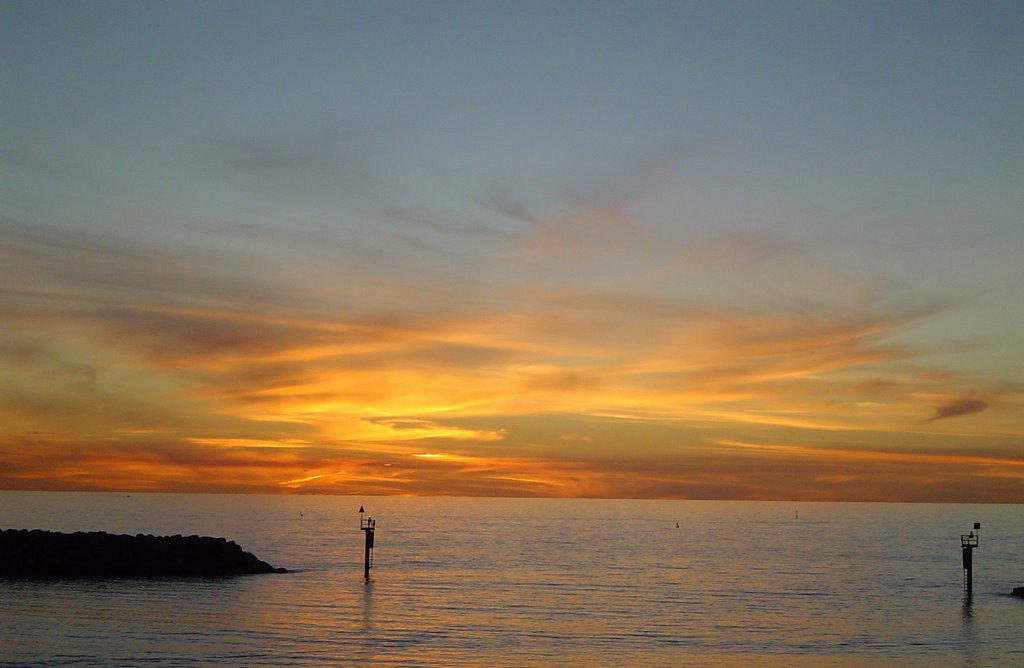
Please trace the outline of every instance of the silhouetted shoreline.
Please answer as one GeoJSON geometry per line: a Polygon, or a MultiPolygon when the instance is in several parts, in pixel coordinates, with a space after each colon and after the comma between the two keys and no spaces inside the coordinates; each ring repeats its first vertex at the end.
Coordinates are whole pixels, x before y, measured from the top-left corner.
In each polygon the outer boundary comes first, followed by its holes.
{"type": "Polygon", "coordinates": [[[65,533],[39,530],[7,529],[0,532],[0,577],[163,577],[224,576],[287,572],[282,568],[276,568],[245,551],[235,542],[220,538],[201,536],[167,536],[110,534],[105,532],[87,532],[65,533]]]}

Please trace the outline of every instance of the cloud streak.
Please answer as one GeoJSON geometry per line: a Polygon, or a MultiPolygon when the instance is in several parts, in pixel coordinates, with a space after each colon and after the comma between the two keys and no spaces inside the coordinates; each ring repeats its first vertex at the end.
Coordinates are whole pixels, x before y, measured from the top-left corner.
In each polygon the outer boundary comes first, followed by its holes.
{"type": "Polygon", "coordinates": [[[961,398],[939,406],[935,407],[934,415],[927,420],[929,422],[956,417],[980,413],[986,410],[989,406],[988,402],[975,398],[961,398]]]}
{"type": "MultiPolygon", "coordinates": [[[[791,292],[771,266],[782,253],[800,263],[810,246],[765,237],[717,240],[700,262],[681,258],[670,234],[635,227],[636,200],[594,197],[545,218],[509,201],[497,206],[472,242],[453,243],[457,231],[472,222],[402,213],[403,227],[424,244],[396,244],[394,230],[359,235],[285,235],[259,227],[226,231],[213,246],[159,243],[146,237],[3,220],[0,302],[0,410],[9,432],[0,438],[1,485],[36,488],[293,491],[302,492],[772,498],[884,497],[884,489],[863,482],[883,470],[893,489],[914,488],[915,499],[929,496],[928,475],[946,478],[946,460],[885,455],[886,433],[919,439],[921,398],[964,397],[941,403],[927,422],[987,412],[971,435],[990,440],[997,461],[1021,427],[972,394],[980,393],[1010,410],[1022,402],[1018,390],[927,363],[928,346],[912,344],[906,334],[948,312],[942,304],[883,302],[855,280],[839,293],[791,292]],[[782,451],[748,448],[742,458],[725,441],[754,442],[768,435],[805,438],[827,444],[857,438],[857,459],[826,447],[784,450],[793,472],[769,465],[782,451]],[[629,258],[651,254],[643,270],[616,265],[613,279],[596,281],[605,251],[629,258]],[[722,274],[744,277],[724,291],[714,286],[722,274]],[[854,474],[836,467],[856,461],[854,474]]],[[[268,157],[260,170],[293,169],[268,157]]],[[[995,470],[971,460],[976,475],[995,470]]]]}

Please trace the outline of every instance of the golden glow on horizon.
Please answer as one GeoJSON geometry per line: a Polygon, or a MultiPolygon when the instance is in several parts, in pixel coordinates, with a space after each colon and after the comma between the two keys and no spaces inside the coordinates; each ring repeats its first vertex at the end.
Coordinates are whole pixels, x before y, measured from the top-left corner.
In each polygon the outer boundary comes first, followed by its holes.
{"type": "Polygon", "coordinates": [[[1020,499],[1023,394],[1012,384],[985,380],[929,362],[936,348],[895,342],[940,311],[934,307],[898,309],[865,301],[860,291],[827,300],[813,294],[768,308],[756,299],[646,292],[643,285],[613,290],[550,279],[466,287],[452,304],[446,290],[393,277],[395,285],[321,291],[305,285],[308,304],[272,303],[261,310],[238,307],[235,294],[154,302],[140,294],[108,292],[100,280],[90,289],[0,290],[16,329],[0,335],[0,410],[7,432],[0,439],[0,485],[15,488],[317,492],[321,493],[606,496],[674,498],[1020,499]]]}

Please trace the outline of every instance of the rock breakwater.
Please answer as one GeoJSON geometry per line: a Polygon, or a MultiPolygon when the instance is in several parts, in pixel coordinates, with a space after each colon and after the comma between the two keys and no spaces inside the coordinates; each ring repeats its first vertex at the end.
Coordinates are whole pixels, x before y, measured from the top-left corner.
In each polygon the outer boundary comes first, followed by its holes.
{"type": "Polygon", "coordinates": [[[87,532],[65,533],[39,530],[7,529],[0,532],[0,577],[156,577],[219,576],[287,572],[282,568],[276,568],[245,551],[234,542],[221,538],[201,536],[167,536],[110,534],[105,532],[87,532]]]}

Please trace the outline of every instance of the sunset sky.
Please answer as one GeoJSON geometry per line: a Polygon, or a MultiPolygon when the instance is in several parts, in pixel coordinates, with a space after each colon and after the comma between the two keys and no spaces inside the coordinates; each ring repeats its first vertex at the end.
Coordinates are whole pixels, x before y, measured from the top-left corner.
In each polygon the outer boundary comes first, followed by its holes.
{"type": "Polygon", "coordinates": [[[1024,2],[25,2],[4,0],[0,12],[0,481],[2,489],[693,498],[1024,502],[1024,2]]]}

